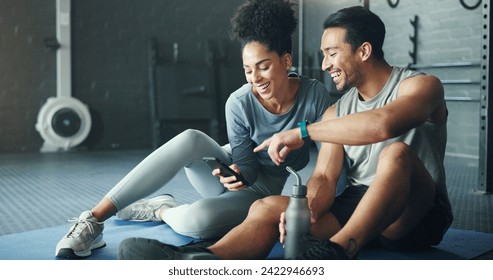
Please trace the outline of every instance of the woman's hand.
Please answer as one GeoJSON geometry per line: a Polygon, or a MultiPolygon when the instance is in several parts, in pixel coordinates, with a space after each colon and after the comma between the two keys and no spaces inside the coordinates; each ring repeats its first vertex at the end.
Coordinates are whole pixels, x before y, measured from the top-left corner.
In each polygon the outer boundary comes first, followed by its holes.
{"type": "MultiPolygon", "coordinates": [[[[240,179],[235,177],[237,176],[231,176],[225,177],[221,175],[220,169],[217,168],[212,171],[212,175],[217,176],[220,178],[220,182],[224,185],[224,187],[231,191],[238,191],[246,187],[242,182],[237,179],[240,179]]],[[[235,164],[228,166],[236,172],[236,173],[241,174],[239,169],[237,165],[235,164]]]]}

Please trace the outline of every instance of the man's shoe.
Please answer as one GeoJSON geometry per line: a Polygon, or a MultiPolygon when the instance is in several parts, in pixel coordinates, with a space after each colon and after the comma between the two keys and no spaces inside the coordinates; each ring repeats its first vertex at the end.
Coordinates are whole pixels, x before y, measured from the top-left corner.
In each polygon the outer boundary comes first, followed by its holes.
{"type": "Polygon", "coordinates": [[[303,238],[303,242],[307,248],[305,251],[297,255],[294,259],[301,260],[349,260],[350,258],[345,252],[344,248],[337,244],[328,240],[321,240],[309,235],[305,235],[303,238]]]}
{"type": "Polygon", "coordinates": [[[176,203],[174,197],[168,194],[163,194],[150,199],[140,200],[126,207],[118,212],[116,216],[120,219],[124,220],[139,221],[162,221],[160,217],[155,215],[156,211],[162,208],[166,209],[169,208],[176,207],[176,203]]]}
{"type": "Polygon", "coordinates": [[[216,260],[220,259],[209,250],[204,247],[192,244],[179,247],[162,243],[156,240],[143,238],[127,238],[120,243],[118,250],[118,258],[121,260],[216,260]]]}
{"type": "Polygon", "coordinates": [[[104,223],[97,220],[89,210],[81,213],[78,219],[74,218],[69,220],[70,222],[74,222],[74,224],[69,231],[57,244],[56,249],[55,256],[59,258],[72,259],[77,259],[87,257],[91,255],[93,249],[97,249],[105,246],[106,244],[104,241],[102,232],[104,228],[104,223]]]}

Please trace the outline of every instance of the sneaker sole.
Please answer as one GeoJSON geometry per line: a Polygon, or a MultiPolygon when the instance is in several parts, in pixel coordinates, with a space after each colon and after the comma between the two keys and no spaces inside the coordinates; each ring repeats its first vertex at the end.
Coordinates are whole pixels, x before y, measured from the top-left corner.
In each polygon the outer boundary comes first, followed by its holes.
{"type": "Polygon", "coordinates": [[[92,250],[98,249],[102,248],[106,246],[106,244],[104,240],[100,240],[100,241],[92,245],[88,250],[84,251],[80,251],[76,252],[72,249],[68,248],[61,249],[57,252],[56,256],[57,258],[68,259],[82,259],[88,257],[92,254],[92,250]]]}

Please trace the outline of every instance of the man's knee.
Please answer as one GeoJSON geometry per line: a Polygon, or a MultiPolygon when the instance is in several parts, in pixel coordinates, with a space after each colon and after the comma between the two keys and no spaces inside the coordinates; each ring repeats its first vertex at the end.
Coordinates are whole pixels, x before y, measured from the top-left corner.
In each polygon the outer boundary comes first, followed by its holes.
{"type": "Polygon", "coordinates": [[[412,152],[410,146],[403,142],[395,142],[391,144],[390,144],[383,149],[381,153],[379,158],[379,162],[388,161],[393,162],[397,162],[401,161],[405,162],[409,162],[411,159],[412,152]]]}
{"type": "Polygon", "coordinates": [[[274,220],[278,221],[281,213],[286,210],[283,201],[284,201],[283,197],[279,196],[270,196],[258,200],[254,202],[250,208],[248,215],[249,218],[263,219],[268,220],[274,220]]]}
{"type": "Polygon", "coordinates": [[[271,198],[272,197],[267,197],[258,200],[254,202],[250,208],[249,213],[249,215],[254,215],[268,213],[270,208],[272,207],[271,198]]]}

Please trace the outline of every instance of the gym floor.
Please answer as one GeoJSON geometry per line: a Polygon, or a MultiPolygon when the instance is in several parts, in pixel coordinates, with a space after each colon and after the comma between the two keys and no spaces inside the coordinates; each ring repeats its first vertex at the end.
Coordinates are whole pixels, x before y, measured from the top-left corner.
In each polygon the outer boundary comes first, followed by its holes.
{"type": "MultiPolygon", "coordinates": [[[[137,164],[151,152],[148,150],[133,150],[129,151],[86,151],[42,154],[38,153],[0,154],[0,215],[2,219],[0,226],[0,235],[5,235],[45,228],[67,223],[67,219],[78,216],[82,210],[90,209],[122,178],[137,164]]],[[[455,218],[451,227],[489,233],[493,233],[493,196],[477,188],[478,184],[478,160],[453,157],[446,157],[445,162],[449,194],[455,218]]],[[[174,195],[178,203],[189,203],[200,197],[181,172],[168,185],[166,191],[174,195]]],[[[492,251],[476,259],[493,259],[492,251]]],[[[306,179],[310,172],[306,170],[301,174],[306,179]]]]}

